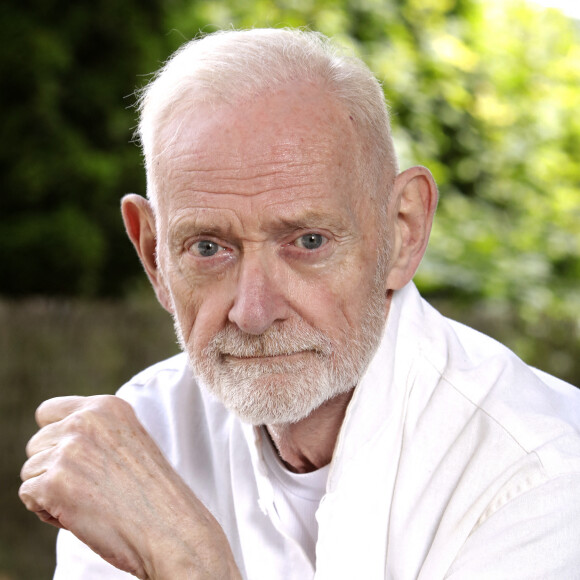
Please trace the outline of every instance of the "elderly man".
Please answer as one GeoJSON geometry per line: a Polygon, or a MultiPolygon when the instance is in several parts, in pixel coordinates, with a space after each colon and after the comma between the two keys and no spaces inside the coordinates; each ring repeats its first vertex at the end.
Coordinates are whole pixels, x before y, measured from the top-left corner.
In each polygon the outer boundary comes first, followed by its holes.
{"type": "Polygon", "coordinates": [[[113,397],[52,399],[41,406],[36,414],[41,430],[30,440],[20,495],[28,508],[60,528],[57,579],[125,578],[128,572],[142,578],[170,579],[193,578],[305,579],[580,578],[580,399],[575,388],[531,369],[498,343],[441,316],[421,299],[411,281],[426,248],[437,197],[435,182],[424,167],[398,172],[382,89],[362,62],[341,55],[320,35],[286,29],[221,32],[188,44],[172,58],[142,96],[140,131],[148,177],[148,200],[133,194],[122,199],[125,226],[163,307],[173,315],[183,354],[144,370],[113,397]]]}

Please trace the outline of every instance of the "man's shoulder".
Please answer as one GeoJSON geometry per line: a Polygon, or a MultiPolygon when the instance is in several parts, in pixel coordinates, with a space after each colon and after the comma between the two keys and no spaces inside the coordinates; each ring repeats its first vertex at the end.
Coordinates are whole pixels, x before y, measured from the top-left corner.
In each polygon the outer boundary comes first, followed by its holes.
{"type": "MultiPolygon", "coordinates": [[[[519,401],[538,389],[556,398],[571,400],[580,405],[580,389],[558,378],[531,366],[504,344],[489,336],[460,322],[446,317],[421,298],[421,306],[420,313],[414,321],[411,343],[421,361],[434,369],[443,381],[449,382],[477,404],[493,401],[496,394],[514,393],[519,401]]],[[[580,418],[576,413],[574,418],[580,418]]]]}
{"type": "Polygon", "coordinates": [[[144,423],[149,423],[151,419],[146,416],[154,412],[156,416],[166,415],[171,417],[182,406],[184,398],[190,398],[198,393],[199,387],[189,366],[186,355],[180,354],[157,363],[139,372],[119,389],[116,394],[130,403],[144,423]]]}
{"type": "Polygon", "coordinates": [[[553,444],[558,448],[560,440],[574,440],[580,438],[580,389],[546,373],[529,366],[504,345],[478,331],[445,317],[419,297],[417,292],[412,289],[408,293],[405,306],[410,306],[400,325],[409,362],[405,372],[398,375],[404,377],[410,390],[411,416],[432,417],[435,422],[434,428],[451,429],[453,425],[460,431],[479,425],[485,432],[487,441],[491,440],[490,434],[494,432],[505,445],[512,444],[525,454],[536,452],[553,444]]]}
{"type": "Polygon", "coordinates": [[[216,433],[223,432],[223,428],[232,421],[231,415],[216,398],[211,395],[195,378],[186,355],[182,353],[155,364],[138,373],[118,390],[117,395],[131,404],[142,424],[170,459],[175,462],[182,454],[191,452],[188,446],[194,441],[206,441],[218,444],[216,433]]]}
{"type": "MultiPolygon", "coordinates": [[[[392,356],[394,372],[388,373],[388,363],[383,374],[396,380],[384,383],[400,392],[397,412],[370,432],[377,432],[364,480],[367,487],[380,467],[385,475],[376,478],[377,494],[370,494],[366,509],[362,499],[356,509],[374,513],[376,498],[393,478],[393,489],[388,488],[386,509],[391,509],[389,524],[390,565],[395,574],[407,574],[415,564],[422,577],[444,577],[450,569],[462,577],[480,577],[479,570],[514,570],[529,561],[539,577],[547,577],[559,559],[569,560],[572,553],[576,565],[579,504],[576,491],[580,480],[580,390],[526,364],[505,346],[475,330],[448,319],[427,304],[411,286],[398,307],[400,322],[382,349],[383,361],[392,356]],[[373,460],[380,454],[387,459],[383,463],[373,460]],[[391,426],[398,418],[399,426],[391,426]]],[[[386,389],[369,389],[367,416],[374,411],[371,403],[386,389]]],[[[378,369],[374,374],[377,383],[382,378],[378,369]]]]}
{"type": "MultiPolygon", "coordinates": [[[[190,374],[189,366],[187,357],[185,353],[179,353],[179,354],[158,362],[140,371],[121,387],[120,392],[132,388],[139,387],[143,387],[154,382],[169,382],[182,379],[184,376],[190,374]]],[[[185,378],[191,378],[193,381],[193,374],[189,377],[185,376],[185,378]]]]}
{"type": "Polygon", "coordinates": [[[574,426],[576,430],[580,430],[580,389],[558,378],[531,366],[520,358],[507,347],[488,336],[454,321],[447,320],[449,327],[455,338],[448,343],[447,362],[441,376],[441,380],[449,384],[474,405],[487,413],[499,423],[503,423],[511,415],[510,410],[516,415],[526,415],[528,420],[533,422],[539,416],[560,418],[563,422],[574,426]]]}
{"type": "Polygon", "coordinates": [[[468,457],[489,455],[494,457],[493,469],[500,471],[521,462],[536,466],[546,480],[571,473],[580,474],[580,389],[553,376],[530,366],[504,345],[490,337],[460,323],[448,319],[431,311],[427,316],[432,320],[438,318],[437,330],[431,332],[440,334],[427,340],[431,350],[423,348],[420,356],[424,364],[436,369],[433,396],[423,393],[427,408],[439,408],[439,427],[446,431],[457,428],[455,443],[460,439],[460,433],[467,434],[474,446],[468,457]],[[442,406],[438,406],[438,401],[446,401],[442,406]]]}

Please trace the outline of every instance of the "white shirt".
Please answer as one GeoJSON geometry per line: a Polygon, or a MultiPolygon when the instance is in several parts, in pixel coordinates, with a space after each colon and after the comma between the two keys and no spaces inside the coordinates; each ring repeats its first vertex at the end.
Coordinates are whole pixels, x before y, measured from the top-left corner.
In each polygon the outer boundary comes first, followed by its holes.
{"type": "Polygon", "coordinates": [[[302,548],[308,557],[314,568],[316,560],[315,552],[318,533],[318,524],[316,520],[316,515],[320,502],[326,491],[329,469],[329,465],[308,473],[294,473],[288,470],[282,463],[269,439],[262,428],[262,444],[264,460],[269,472],[269,477],[273,490],[273,502],[281,530],[296,541],[302,548]]]}
{"type": "MultiPolygon", "coordinates": [[[[284,532],[274,505],[274,492],[262,452],[259,430],[242,423],[195,383],[183,354],[143,371],[119,391],[119,395],[130,402],[171,463],[223,526],[243,576],[251,580],[422,579],[580,579],[580,392],[570,385],[529,368],[504,346],[466,327],[444,318],[421,299],[412,283],[394,295],[385,332],[378,350],[354,394],[341,429],[329,473],[326,492],[317,511],[316,571],[301,546],[284,532]]],[[[102,561],[69,533],[59,534],[57,580],[130,578],[102,561]]]]}

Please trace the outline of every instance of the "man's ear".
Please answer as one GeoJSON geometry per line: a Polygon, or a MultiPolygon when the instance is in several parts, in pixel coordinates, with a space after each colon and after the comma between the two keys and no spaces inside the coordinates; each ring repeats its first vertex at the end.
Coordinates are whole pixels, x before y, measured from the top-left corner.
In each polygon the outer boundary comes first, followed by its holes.
{"type": "Polygon", "coordinates": [[[438,196],[437,187],[431,173],[425,167],[417,166],[406,170],[398,175],[395,181],[392,193],[391,202],[392,227],[394,231],[391,260],[391,267],[387,277],[387,290],[397,290],[406,285],[413,277],[425,252],[427,245],[436,208],[438,196]]]}
{"type": "Polygon", "coordinates": [[[128,194],[123,197],[121,204],[121,211],[127,234],[134,246],[142,263],[159,301],[168,312],[172,313],[172,303],[169,297],[169,293],[158,266],[157,259],[157,247],[155,219],[151,205],[148,200],[137,194],[128,194]]]}

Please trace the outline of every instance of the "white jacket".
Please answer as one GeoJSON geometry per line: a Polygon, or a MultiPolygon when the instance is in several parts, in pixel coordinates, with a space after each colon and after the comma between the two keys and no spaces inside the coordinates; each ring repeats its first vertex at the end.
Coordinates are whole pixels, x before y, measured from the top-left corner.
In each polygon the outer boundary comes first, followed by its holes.
{"type": "MultiPolygon", "coordinates": [[[[348,408],[331,465],[327,488],[317,513],[319,529],[315,571],[299,545],[279,531],[271,486],[261,453],[258,430],[242,423],[195,383],[183,354],[158,364],[137,375],[117,393],[132,404],[143,423],[179,473],[222,524],[244,577],[252,580],[421,579],[580,579],[580,390],[545,374],[531,369],[500,343],[443,317],[421,299],[413,283],[394,295],[384,337],[348,408]]],[[[66,531],[59,536],[57,580],[131,578],[105,563],[66,531]]]]}

